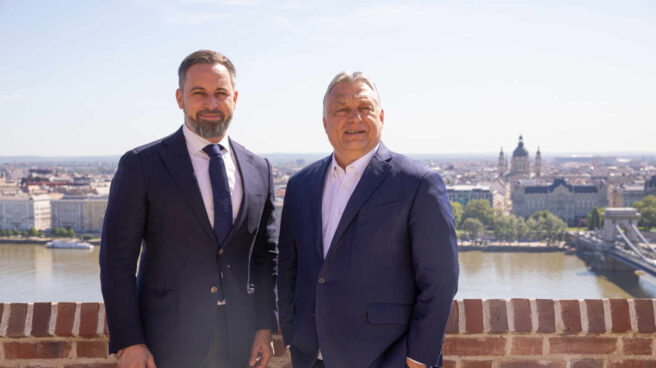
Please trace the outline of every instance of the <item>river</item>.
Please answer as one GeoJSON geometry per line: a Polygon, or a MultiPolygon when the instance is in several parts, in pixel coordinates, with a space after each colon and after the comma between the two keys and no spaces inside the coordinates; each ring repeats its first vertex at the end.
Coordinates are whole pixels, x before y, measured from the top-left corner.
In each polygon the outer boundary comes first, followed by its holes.
{"type": "MultiPolygon", "coordinates": [[[[594,298],[656,298],[656,278],[645,275],[636,276],[632,273],[609,273],[601,275],[588,270],[584,262],[574,255],[567,255],[560,253],[490,253],[473,251],[460,253],[460,278],[457,299],[474,298],[490,299],[523,298],[575,299],[594,298]]],[[[99,247],[89,250],[47,249],[42,245],[9,244],[0,244],[0,302],[74,301],[79,302],[101,301],[98,259],[99,247]]]]}

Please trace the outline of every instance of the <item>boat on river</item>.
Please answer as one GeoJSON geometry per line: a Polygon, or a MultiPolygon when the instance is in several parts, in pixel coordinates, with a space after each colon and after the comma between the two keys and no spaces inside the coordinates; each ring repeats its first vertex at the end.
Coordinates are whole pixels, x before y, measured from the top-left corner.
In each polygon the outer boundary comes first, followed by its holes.
{"type": "Polygon", "coordinates": [[[86,242],[73,240],[63,241],[58,240],[54,241],[50,241],[45,244],[46,248],[67,249],[92,249],[94,246],[86,242]]]}

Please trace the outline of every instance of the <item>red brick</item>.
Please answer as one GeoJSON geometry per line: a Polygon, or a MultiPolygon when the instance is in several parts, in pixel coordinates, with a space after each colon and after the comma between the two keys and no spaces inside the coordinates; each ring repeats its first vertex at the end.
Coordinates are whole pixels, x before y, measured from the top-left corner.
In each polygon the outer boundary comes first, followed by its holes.
{"type": "Polygon", "coordinates": [[[448,334],[457,334],[459,331],[459,318],[458,301],[454,301],[452,305],[451,309],[446,326],[445,332],[448,334]]]}
{"type": "Polygon", "coordinates": [[[49,336],[49,329],[51,313],[51,303],[35,303],[33,307],[32,326],[31,335],[37,337],[42,337],[49,336]]]}
{"type": "MultiPolygon", "coordinates": [[[[443,362],[442,368],[456,368],[456,361],[450,360],[446,360],[446,358],[443,362]]],[[[291,366],[291,364],[289,368],[293,368],[291,366]]],[[[285,368],[284,366],[283,368],[285,368]]]]}
{"type": "Polygon", "coordinates": [[[5,359],[46,359],[69,358],[71,353],[71,342],[63,341],[41,341],[37,342],[8,342],[4,343],[4,347],[5,359]]]}
{"type": "Polygon", "coordinates": [[[105,316],[104,320],[104,324],[103,333],[105,336],[109,336],[108,326],[107,321],[107,317],[105,316]]]}
{"type": "Polygon", "coordinates": [[[467,360],[463,360],[462,363],[461,368],[491,368],[494,361],[490,360],[473,360],[471,361],[467,360]]]}
{"type": "Polygon", "coordinates": [[[555,361],[533,360],[510,360],[506,361],[500,361],[500,368],[566,368],[566,362],[562,361],[555,361]]]}
{"type": "Polygon", "coordinates": [[[116,368],[118,367],[117,363],[84,363],[86,364],[81,364],[65,365],[64,368],[116,368]]]}
{"type": "Polygon", "coordinates": [[[611,312],[612,328],[612,332],[626,332],[631,329],[628,302],[626,299],[611,299],[610,302],[611,312]]]}
{"type": "Polygon", "coordinates": [[[528,299],[512,299],[511,302],[512,302],[514,318],[513,317],[514,324],[514,328],[516,332],[524,333],[528,333],[532,331],[531,307],[528,299]]]}
{"type": "Polygon", "coordinates": [[[79,336],[86,337],[92,337],[97,336],[98,318],[99,313],[100,305],[99,303],[82,303],[81,306],[80,321],[79,336]]]}
{"type": "Polygon", "coordinates": [[[651,333],[656,332],[656,325],[655,321],[653,301],[650,299],[634,299],[637,320],[637,324],[638,332],[643,333],[651,333]]]}
{"type": "Polygon", "coordinates": [[[483,319],[483,315],[482,300],[478,299],[464,299],[465,321],[465,333],[482,333],[484,330],[483,319]]]}
{"type": "Polygon", "coordinates": [[[599,359],[582,359],[580,360],[576,360],[572,361],[572,363],[571,368],[603,368],[604,361],[599,359]]]}
{"type": "Polygon", "coordinates": [[[7,331],[7,336],[12,337],[25,337],[25,326],[27,310],[27,303],[11,303],[9,310],[9,321],[7,331]]]}
{"type": "Polygon", "coordinates": [[[538,326],[537,333],[551,333],[555,332],[555,322],[554,301],[551,299],[538,299],[536,300],[538,315],[538,326]]]}
{"type": "Polygon", "coordinates": [[[626,337],[622,339],[623,345],[624,354],[631,355],[650,355],[652,351],[652,338],[632,338],[626,337]]]}
{"type": "Polygon", "coordinates": [[[589,324],[589,333],[598,334],[605,333],[606,329],[605,324],[604,308],[602,300],[585,299],[589,324]]]}
{"type": "Polygon", "coordinates": [[[579,306],[579,302],[576,300],[560,300],[561,312],[561,316],[564,326],[564,334],[574,334],[578,333],[582,331],[581,316],[579,306]]]}
{"type": "Polygon", "coordinates": [[[470,356],[491,355],[500,356],[505,354],[506,339],[502,337],[481,337],[477,338],[473,337],[446,337],[443,348],[443,354],[447,356],[470,356]]]}
{"type": "Polygon", "coordinates": [[[72,336],[72,331],[75,315],[76,303],[65,303],[61,302],[63,303],[58,303],[57,310],[57,317],[55,329],[55,336],[72,336]]]}
{"type": "Polygon", "coordinates": [[[617,339],[608,337],[587,337],[555,337],[549,338],[550,348],[550,354],[607,354],[615,352],[617,339]]]}
{"type": "Polygon", "coordinates": [[[656,368],[656,360],[646,360],[628,359],[630,360],[616,361],[611,361],[608,368],[656,368]]]}
{"type": "Polygon", "coordinates": [[[77,356],[81,358],[104,358],[108,357],[108,346],[107,341],[77,341],[77,356]]]}
{"type": "Polygon", "coordinates": [[[513,355],[542,355],[543,351],[543,342],[542,338],[538,337],[514,337],[512,341],[512,348],[511,350],[513,355]]]}
{"type": "Polygon", "coordinates": [[[490,333],[504,333],[508,332],[508,324],[506,308],[506,302],[507,301],[503,300],[494,299],[486,301],[488,307],[489,313],[489,317],[490,333]]]}

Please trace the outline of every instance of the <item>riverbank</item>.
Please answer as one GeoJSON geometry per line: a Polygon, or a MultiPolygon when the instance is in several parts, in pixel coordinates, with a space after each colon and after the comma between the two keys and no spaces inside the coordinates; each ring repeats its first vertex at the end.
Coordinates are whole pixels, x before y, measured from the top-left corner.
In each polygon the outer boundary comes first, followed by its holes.
{"type": "Polygon", "coordinates": [[[548,244],[545,242],[519,242],[515,243],[499,242],[489,242],[482,244],[477,244],[466,241],[460,241],[458,248],[459,252],[473,251],[496,252],[515,252],[536,253],[540,253],[563,252],[568,250],[569,248],[565,246],[564,242],[559,242],[555,244],[548,244]]]}
{"type": "MultiPolygon", "coordinates": [[[[0,244],[9,244],[32,245],[43,245],[50,241],[57,240],[66,240],[69,238],[12,238],[2,237],[0,240],[0,244]]],[[[85,241],[93,245],[100,245],[100,239],[94,239],[85,241]]]]}

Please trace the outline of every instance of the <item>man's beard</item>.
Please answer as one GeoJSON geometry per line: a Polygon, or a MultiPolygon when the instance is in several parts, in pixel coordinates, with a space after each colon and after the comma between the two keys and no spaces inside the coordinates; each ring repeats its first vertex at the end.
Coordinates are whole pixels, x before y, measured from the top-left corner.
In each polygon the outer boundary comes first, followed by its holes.
{"type": "Polygon", "coordinates": [[[229,126],[232,116],[230,115],[226,117],[222,111],[218,110],[201,110],[197,112],[195,118],[185,113],[186,120],[192,130],[200,136],[206,139],[214,139],[224,136],[229,126]],[[212,121],[201,119],[199,114],[215,114],[219,115],[219,121],[212,121]]]}

